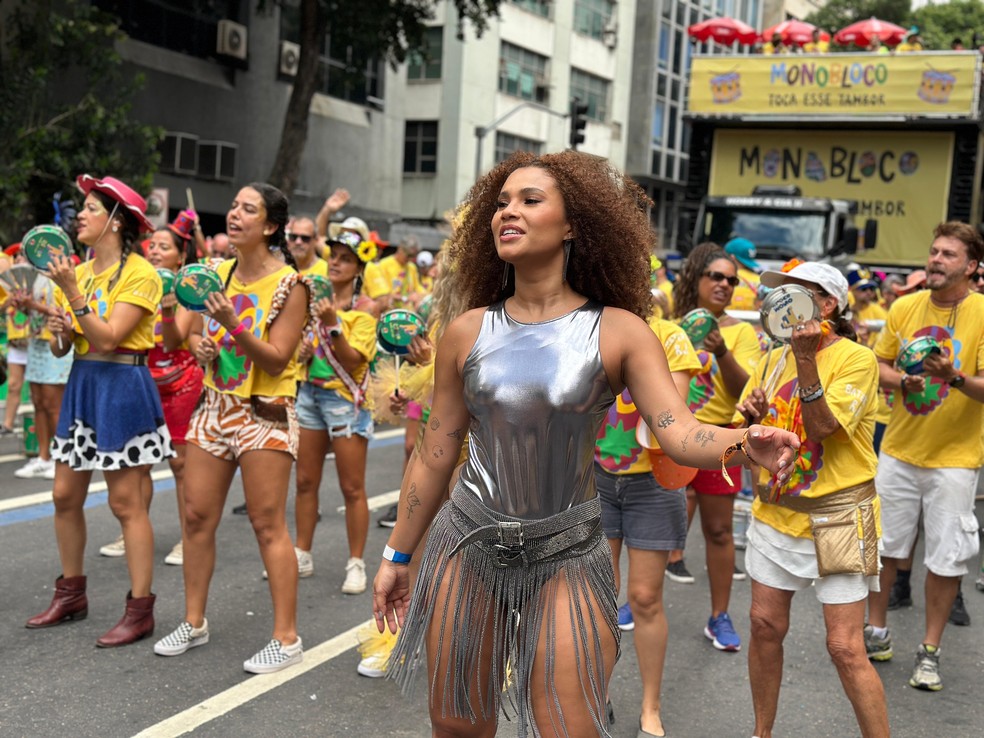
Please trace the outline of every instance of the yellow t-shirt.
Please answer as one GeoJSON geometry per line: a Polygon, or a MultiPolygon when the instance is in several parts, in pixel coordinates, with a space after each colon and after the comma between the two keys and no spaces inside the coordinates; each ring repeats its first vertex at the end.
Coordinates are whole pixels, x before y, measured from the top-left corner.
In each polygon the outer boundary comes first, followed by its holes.
{"type": "Polygon", "coordinates": [[[390,286],[390,291],[395,297],[394,307],[406,307],[408,295],[415,292],[421,292],[419,274],[416,266],[413,262],[409,261],[404,265],[399,262],[393,254],[380,260],[379,269],[390,286]]]}
{"type": "MultiPolygon", "coordinates": [[[[369,365],[377,353],[376,319],[368,313],[361,310],[350,310],[337,312],[344,336],[349,344],[363,356],[364,360],[351,375],[356,384],[360,384],[369,370],[369,365]]],[[[326,357],[325,349],[316,330],[312,332],[314,353],[308,367],[307,379],[312,385],[325,389],[337,390],[344,398],[351,402],[355,398],[336,373],[326,357]]],[[[364,406],[368,406],[372,395],[368,392],[364,400],[364,406]]]]}
{"type": "Polygon", "coordinates": [[[370,262],[365,265],[363,276],[363,285],[362,292],[372,299],[376,299],[380,297],[388,295],[391,291],[389,281],[380,269],[379,263],[375,262],[370,262]]]}
{"type": "Polygon", "coordinates": [[[6,312],[6,322],[7,338],[8,342],[12,342],[17,341],[23,343],[30,337],[30,327],[28,315],[20,310],[8,305],[6,312]]]}
{"type": "MultiPolygon", "coordinates": [[[[607,471],[614,474],[628,474],[647,473],[653,471],[649,453],[637,440],[636,429],[641,421],[641,417],[627,390],[622,391],[609,410],[596,441],[595,452],[595,461],[607,471]]],[[[696,353],[685,331],[674,323],[654,317],[647,321],[663,345],[671,372],[686,372],[694,377],[702,367],[696,353]]]]}
{"type": "MultiPolygon", "coordinates": [[[[817,498],[874,479],[877,461],[873,449],[873,437],[878,388],[878,369],[876,357],[869,349],[843,337],[817,354],[817,367],[826,402],[841,428],[819,444],[807,439],[802,420],[795,360],[789,351],[775,386],[763,425],[787,429],[798,435],[802,443],[794,468],[782,493],[809,498],[817,498]]],[[[811,538],[809,515],[757,500],[753,504],[753,513],[758,520],[787,535],[804,538],[811,538]]],[[[743,400],[762,382],[758,374],[752,376],[741,396],[743,400]]],[[[785,349],[777,348],[767,360],[770,366],[776,366],[785,349]]],[[[767,470],[762,470],[760,482],[771,490],[772,481],[767,470]]],[[[736,412],[735,422],[742,420],[736,412]]]]}
{"type": "MultiPolygon", "coordinates": [[[[245,398],[253,396],[276,397],[296,395],[296,355],[280,375],[272,376],[256,367],[235,340],[217,321],[206,316],[204,334],[215,342],[218,349],[215,359],[206,367],[204,383],[208,387],[219,392],[245,398]]],[[[275,297],[282,280],[300,277],[291,266],[285,265],[277,271],[245,286],[235,275],[229,281],[224,293],[232,303],[241,323],[258,339],[268,342],[271,323],[270,317],[275,297]]],[[[235,262],[229,259],[216,268],[224,284],[235,262]]],[[[286,300],[289,289],[282,299],[286,300]]]]}
{"type": "Polygon", "coordinates": [[[802,46],[804,53],[827,53],[829,50],[829,42],[822,39],[816,42],[810,41],[802,46]]]}
{"type": "MultiPolygon", "coordinates": [[[[868,321],[887,321],[888,313],[879,303],[873,302],[862,308],[855,308],[854,313],[854,319],[857,324],[863,325],[868,321]]],[[[869,347],[873,347],[877,341],[881,330],[877,330],[870,327],[866,343],[869,347]]]]}
{"type": "Polygon", "coordinates": [[[756,272],[739,266],[737,274],[740,281],[734,290],[732,300],[727,308],[732,310],[753,311],[758,310],[757,300],[760,277],[756,272]]]}
{"type": "MultiPolygon", "coordinates": [[[[696,350],[702,366],[702,371],[692,379],[687,400],[691,411],[701,422],[721,426],[731,424],[738,398],[730,394],[726,387],[716,359],[713,354],[703,348],[696,350]]],[[[734,324],[720,327],[720,332],[739,365],[752,376],[761,356],[762,349],[756,331],[750,323],[738,322],[734,324]]]]}
{"type": "MultiPolygon", "coordinates": [[[[98,274],[93,274],[93,261],[84,262],[75,267],[75,274],[79,289],[83,295],[88,296],[87,305],[102,319],[108,321],[116,303],[126,303],[136,305],[145,311],[136,327],[119,345],[119,349],[131,351],[146,351],[154,347],[154,332],[158,308],[163,292],[162,282],[154,267],[140,255],[131,252],[116,283],[110,289],[110,283],[119,272],[118,267],[114,265],[98,274]]],[[[78,319],[72,314],[73,326],[76,332],[74,347],[76,354],[85,354],[89,352],[89,342],[84,338],[78,319]]],[[[73,309],[61,289],[56,287],[55,298],[58,305],[71,314],[73,309]]]]}
{"type": "Polygon", "coordinates": [[[311,266],[305,269],[300,270],[300,275],[316,275],[328,279],[328,269],[329,265],[326,260],[316,256],[311,266]]]}
{"type": "MultiPolygon", "coordinates": [[[[940,380],[926,376],[925,391],[919,395],[897,392],[890,421],[881,446],[882,451],[907,463],[926,468],[979,468],[984,462],[984,440],[980,431],[984,417],[984,404],[977,402],[940,380]]],[[[931,291],[925,290],[897,299],[889,312],[888,321],[875,346],[875,353],[879,358],[894,362],[900,350],[916,337],[929,336],[935,338],[955,368],[970,376],[977,376],[984,367],[984,295],[972,293],[957,307],[954,327],[947,326],[953,320],[951,308],[938,308],[930,301],[931,291]]]]}

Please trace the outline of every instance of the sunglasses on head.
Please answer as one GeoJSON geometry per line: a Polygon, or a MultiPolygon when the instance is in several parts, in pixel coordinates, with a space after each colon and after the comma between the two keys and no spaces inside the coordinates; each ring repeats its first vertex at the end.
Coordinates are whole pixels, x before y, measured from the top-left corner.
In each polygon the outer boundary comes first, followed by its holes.
{"type": "Polygon", "coordinates": [[[737,276],[730,276],[720,272],[714,271],[705,271],[701,275],[708,278],[712,281],[717,282],[725,281],[732,287],[736,287],[741,282],[737,276]]]}
{"type": "Polygon", "coordinates": [[[291,233],[286,233],[286,238],[288,241],[295,240],[299,240],[304,243],[310,243],[314,237],[310,235],[297,234],[291,233]]]}

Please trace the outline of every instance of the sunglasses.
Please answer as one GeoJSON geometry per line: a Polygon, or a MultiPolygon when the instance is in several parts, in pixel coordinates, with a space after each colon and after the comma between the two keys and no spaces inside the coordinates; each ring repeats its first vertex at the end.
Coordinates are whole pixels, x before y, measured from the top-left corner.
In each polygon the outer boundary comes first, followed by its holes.
{"type": "Polygon", "coordinates": [[[731,287],[735,287],[739,285],[740,281],[737,276],[730,276],[720,272],[714,271],[705,271],[701,275],[708,278],[712,281],[717,282],[726,281],[731,287]]]}
{"type": "Polygon", "coordinates": [[[289,241],[294,240],[298,240],[306,244],[311,242],[314,236],[308,235],[297,234],[291,233],[287,233],[285,238],[289,241]]]}
{"type": "Polygon", "coordinates": [[[971,276],[972,280],[979,283],[983,281],[984,281],[984,273],[978,272],[971,276]]]}

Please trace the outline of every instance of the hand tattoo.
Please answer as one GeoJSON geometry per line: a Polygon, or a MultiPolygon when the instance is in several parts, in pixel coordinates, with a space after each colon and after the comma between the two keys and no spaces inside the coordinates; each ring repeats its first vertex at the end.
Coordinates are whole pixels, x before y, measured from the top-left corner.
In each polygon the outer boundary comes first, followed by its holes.
{"type": "Polygon", "coordinates": [[[658,415],[657,420],[657,426],[664,429],[668,427],[675,422],[675,420],[672,415],[669,411],[663,411],[658,415]]]}
{"type": "Polygon", "coordinates": [[[416,493],[416,483],[411,483],[407,497],[407,518],[411,517],[414,511],[414,508],[420,505],[421,503],[416,493]]]}

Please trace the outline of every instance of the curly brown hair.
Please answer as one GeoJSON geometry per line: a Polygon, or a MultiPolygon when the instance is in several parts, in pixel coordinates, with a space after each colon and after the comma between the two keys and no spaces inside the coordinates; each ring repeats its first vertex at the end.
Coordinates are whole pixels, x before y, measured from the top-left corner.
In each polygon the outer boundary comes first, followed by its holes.
{"type": "Polygon", "coordinates": [[[699,280],[710,263],[720,259],[726,259],[735,265],[735,260],[719,245],[713,242],[704,242],[695,247],[690,253],[673,286],[674,310],[675,317],[680,318],[698,307],[698,288],[699,280]]]}
{"type": "Polygon", "coordinates": [[[457,271],[457,287],[464,292],[464,306],[469,309],[490,305],[514,294],[513,280],[503,289],[504,262],[497,255],[491,224],[503,185],[511,173],[523,167],[537,167],[546,171],[555,181],[563,200],[567,219],[575,239],[567,271],[567,281],[574,290],[605,305],[626,309],[645,319],[652,314],[652,297],[649,284],[650,266],[649,257],[656,244],[656,236],[650,225],[647,212],[653,203],[636,183],[601,158],[570,150],[538,157],[525,151],[515,153],[477,181],[458,210],[464,217],[452,237],[448,258],[457,271]]]}

